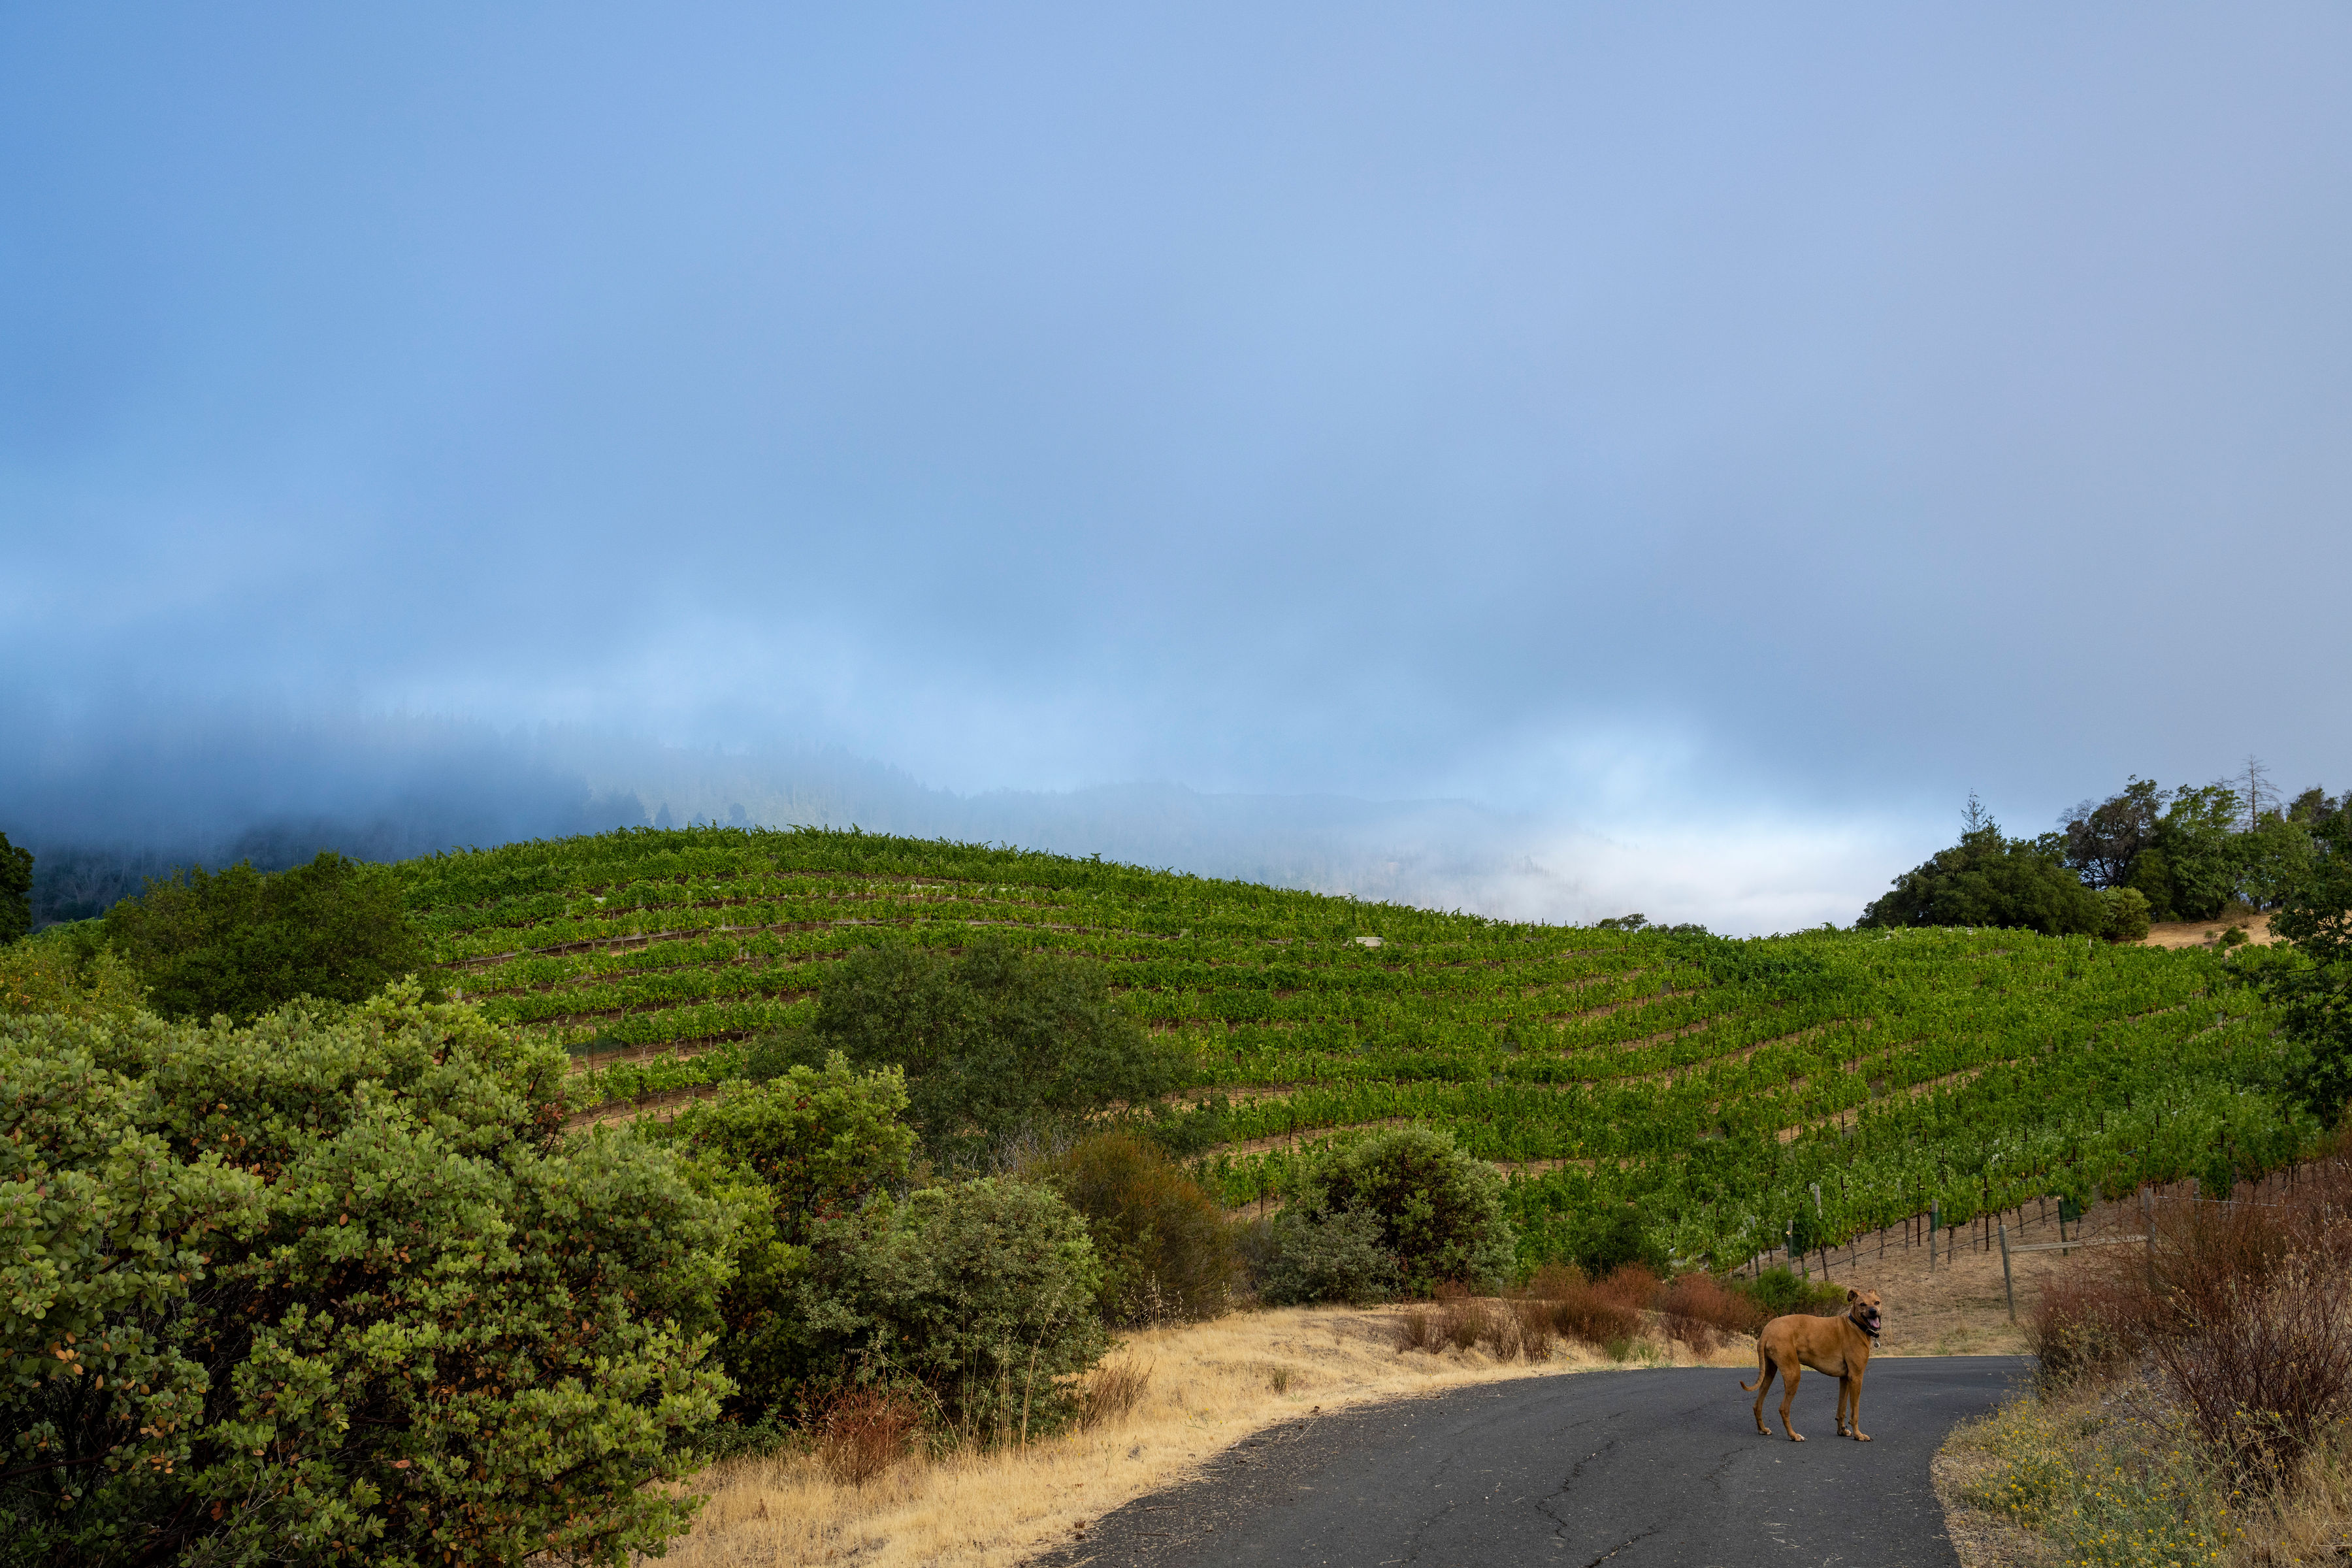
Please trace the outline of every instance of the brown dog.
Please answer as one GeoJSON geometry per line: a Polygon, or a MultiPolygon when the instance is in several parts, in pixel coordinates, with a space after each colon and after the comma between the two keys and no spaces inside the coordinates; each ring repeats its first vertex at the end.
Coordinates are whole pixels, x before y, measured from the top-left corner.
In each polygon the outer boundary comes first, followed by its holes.
{"type": "MultiPolygon", "coordinates": [[[[1789,1426],[1789,1412],[1799,1384],[1801,1365],[1841,1379],[1837,1410],[1838,1435],[1866,1443],[1872,1439],[1859,1428],[1859,1404],[1864,1371],[1874,1345],[1882,1331],[1879,1294],[1849,1289],[1845,1312],[1831,1319],[1801,1314],[1778,1317],[1767,1323],[1758,1336],[1759,1372],[1755,1413],[1759,1432],[1769,1436],[1761,1410],[1776,1370],[1783,1379],[1784,1395],[1779,1409],[1783,1428],[1791,1441],[1806,1440],[1789,1426]]],[[[1743,1393],[1752,1387],[1743,1382],[1743,1393]]]]}

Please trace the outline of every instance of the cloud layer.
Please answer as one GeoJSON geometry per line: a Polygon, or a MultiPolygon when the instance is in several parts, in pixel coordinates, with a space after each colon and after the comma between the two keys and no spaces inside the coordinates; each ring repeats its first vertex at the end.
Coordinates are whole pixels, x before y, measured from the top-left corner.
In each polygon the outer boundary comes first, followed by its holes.
{"type": "Polygon", "coordinates": [[[49,731],[11,714],[10,731],[30,742],[0,762],[12,838],[36,851],[46,915],[84,915],[177,865],[251,859],[268,868],[300,861],[323,847],[384,860],[477,845],[646,825],[816,826],[1005,844],[1501,918],[1576,923],[1631,912],[1742,934],[1852,919],[1903,845],[1903,824],[1845,824],[1831,828],[1772,819],[1657,826],[1641,837],[1604,837],[1538,814],[1501,812],[1464,800],[1372,801],[1339,795],[1218,795],[1164,783],[964,795],[928,786],[899,770],[834,749],[745,753],[659,746],[561,728],[504,734],[478,723],[425,719],[319,721],[221,706],[187,713],[144,712],[140,723],[100,735],[49,731]]]}
{"type": "MultiPolygon", "coordinates": [[[[1207,795],[1460,800],[1512,823],[1513,853],[1590,888],[1626,856],[1628,884],[1809,916],[1863,858],[1932,847],[1970,786],[2021,827],[2132,772],[2202,779],[2260,750],[2286,779],[2345,781],[2336,588],[2352,564],[2352,19],[2338,8],[2040,7],[1953,10],[1497,7],[1469,14],[1234,7],[567,10],[215,8],[126,28],[96,11],[19,8],[0,25],[0,679],[50,733],[103,742],[167,713],[258,702],[331,726],[401,713],[779,756],[843,749],[965,797],[1166,781],[1207,795]]],[[[142,815],[209,784],[167,775],[142,815]]],[[[1551,898],[1493,872],[1493,900],[1551,898]]]]}

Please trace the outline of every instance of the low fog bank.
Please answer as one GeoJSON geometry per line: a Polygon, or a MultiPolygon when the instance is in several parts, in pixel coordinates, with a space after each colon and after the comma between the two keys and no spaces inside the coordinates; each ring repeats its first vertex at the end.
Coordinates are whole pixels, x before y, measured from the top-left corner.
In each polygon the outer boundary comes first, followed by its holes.
{"type": "Polygon", "coordinates": [[[599,797],[578,772],[483,727],[430,720],[320,721],[173,711],[146,713],[102,731],[15,714],[9,726],[24,742],[0,760],[0,830],[36,855],[36,922],[90,917],[176,867],[250,862],[278,870],[330,847],[365,860],[393,860],[457,847],[594,831],[646,820],[643,804],[626,795],[599,797]]]}
{"type": "Polygon", "coordinates": [[[929,787],[898,769],[837,751],[782,748],[751,754],[682,749],[559,731],[512,734],[462,721],[415,718],[331,722],[216,714],[156,716],[98,737],[62,723],[18,726],[34,742],[0,763],[0,829],[36,853],[36,919],[43,923],[93,915],[176,866],[251,862],[276,870],[330,848],[372,861],[643,825],[823,826],[1023,847],[1380,900],[1569,924],[1633,911],[1739,934],[1850,920],[1899,864],[1905,849],[1885,834],[1756,823],[1733,831],[1597,834],[1459,801],[1379,802],[1346,797],[1208,795],[1170,784],[1125,784],[1065,792],[993,791],[968,795],[929,787]]]}

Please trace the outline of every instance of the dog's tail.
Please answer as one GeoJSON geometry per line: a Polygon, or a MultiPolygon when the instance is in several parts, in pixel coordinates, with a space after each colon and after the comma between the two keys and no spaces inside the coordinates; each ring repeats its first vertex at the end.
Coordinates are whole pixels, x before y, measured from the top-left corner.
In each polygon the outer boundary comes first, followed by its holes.
{"type": "Polygon", "coordinates": [[[1743,1392],[1753,1392],[1762,1387],[1769,1379],[1770,1372],[1770,1363],[1762,1343],[1762,1337],[1759,1332],[1757,1344],[1759,1366],[1759,1381],[1754,1385],[1744,1382],[1740,1386],[1743,1392]]]}

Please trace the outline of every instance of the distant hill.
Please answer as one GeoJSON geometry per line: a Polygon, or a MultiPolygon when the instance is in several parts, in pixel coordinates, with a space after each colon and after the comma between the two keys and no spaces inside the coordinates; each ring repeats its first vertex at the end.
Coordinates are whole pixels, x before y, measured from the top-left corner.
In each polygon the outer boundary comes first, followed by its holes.
{"type": "Polygon", "coordinates": [[[298,723],[269,714],[213,710],[142,714],[138,722],[94,735],[29,721],[16,745],[0,750],[0,829],[36,854],[35,924],[90,917],[177,866],[219,867],[247,858],[266,871],[300,864],[322,849],[383,862],[448,849],[644,826],[800,825],[1041,847],[1149,865],[1434,905],[1582,913],[1594,900],[1570,868],[1531,858],[1539,843],[1548,861],[1576,860],[1589,841],[1465,802],[1206,793],[1167,783],[1124,783],[1066,790],[991,790],[968,795],[926,785],[901,770],[831,747],[782,745],[753,752],[667,746],[562,730],[510,733],[457,721],[348,718],[298,723]]]}
{"type": "Polygon", "coordinates": [[[1440,1123],[1515,1173],[1511,1199],[1532,1257],[1567,1256],[1630,1211],[1653,1247],[1727,1263],[1790,1236],[1832,1240],[1938,1205],[1955,1221],[2045,1193],[2277,1163],[2317,1133],[2281,1109],[2268,1019],[2222,956],[1990,931],[1825,931],[1737,942],[1699,933],[1527,925],[1033,852],[852,832],[703,828],[635,830],[407,860],[399,868],[453,984],[499,1018],[555,1031],[580,1054],[582,1101],[660,1093],[726,1075],[744,1037],[805,1014],[832,963],[859,944],[908,941],[953,948],[980,928],[1100,960],[1136,1015],[1191,1048],[1204,1173],[1234,1204],[1263,1196],[1303,1143],[1403,1117],[1440,1123]]]}

